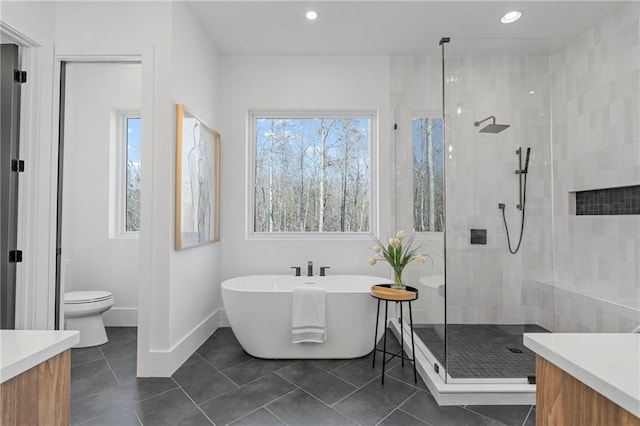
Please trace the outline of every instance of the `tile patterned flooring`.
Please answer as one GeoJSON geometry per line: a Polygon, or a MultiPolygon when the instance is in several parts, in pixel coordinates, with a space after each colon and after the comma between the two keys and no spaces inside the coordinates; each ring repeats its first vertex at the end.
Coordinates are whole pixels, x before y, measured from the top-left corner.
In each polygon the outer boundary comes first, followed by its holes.
{"type": "Polygon", "coordinates": [[[523,345],[523,333],[544,333],[549,331],[537,325],[458,324],[447,324],[448,349],[451,353],[445,364],[444,347],[444,325],[415,325],[415,333],[429,349],[442,365],[447,366],[447,372],[451,378],[523,378],[529,376],[535,376],[535,354],[523,345]]]}
{"type": "MultiPolygon", "coordinates": [[[[260,425],[403,425],[459,426],[468,425],[504,425],[531,426],[535,424],[535,406],[438,406],[420,378],[418,384],[413,384],[413,369],[408,361],[403,368],[397,358],[388,364],[384,387],[380,384],[381,364],[378,357],[376,368],[372,368],[371,355],[351,360],[265,360],[253,358],[244,352],[229,328],[220,328],[169,378],[136,378],[136,328],[107,327],[109,342],[95,348],[72,349],[72,425],[260,425]]],[[[393,338],[392,344],[399,351],[399,343],[393,338]]]]}

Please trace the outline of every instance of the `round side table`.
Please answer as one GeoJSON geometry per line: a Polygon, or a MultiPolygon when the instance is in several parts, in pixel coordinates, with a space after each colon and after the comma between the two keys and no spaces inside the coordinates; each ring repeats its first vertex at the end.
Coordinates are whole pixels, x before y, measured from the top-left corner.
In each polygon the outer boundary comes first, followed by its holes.
{"type": "Polygon", "coordinates": [[[413,326],[411,302],[418,299],[418,290],[410,286],[405,286],[405,290],[391,289],[391,284],[379,284],[371,287],[371,295],[378,300],[376,318],[376,324],[374,341],[373,362],[373,368],[375,368],[376,352],[383,352],[382,384],[384,384],[385,369],[386,363],[397,357],[401,358],[403,367],[405,359],[409,361],[413,362],[414,378],[414,382],[417,383],[417,375],[415,361],[415,348],[413,330],[413,326]],[[387,310],[389,302],[395,302],[400,304],[400,319],[401,341],[401,348],[398,353],[388,352],[386,348],[387,326],[387,310]],[[408,303],[410,318],[410,326],[412,353],[410,357],[404,355],[403,313],[402,306],[404,302],[408,303]],[[385,313],[384,324],[385,328],[383,340],[383,349],[377,349],[377,338],[379,317],[379,313],[381,301],[385,301],[385,313]],[[391,355],[389,359],[385,359],[387,355],[391,355]]]}

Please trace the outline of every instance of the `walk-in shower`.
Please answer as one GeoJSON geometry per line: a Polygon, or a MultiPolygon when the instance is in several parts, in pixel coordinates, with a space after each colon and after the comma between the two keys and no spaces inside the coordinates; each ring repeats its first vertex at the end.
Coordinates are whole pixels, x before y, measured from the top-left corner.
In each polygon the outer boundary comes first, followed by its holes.
{"type": "Polygon", "coordinates": [[[406,279],[420,289],[421,299],[414,304],[414,326],[424,361],[421,369],[437,376],[445,384],[499,384],[507,386],[526,386],[535,379],[534,355],[522,344],[522,333],[533,331],[543,332],[551,328],[544,318],[545,309],[552,309],[553,300],[541,302],[537,282],[551,279],[550,196],[549,179],[543,177],[527,181],[527,175],[550,176],[550,129],[548,57],[540,40],[498,40],[444,39],[437,51],[423,59],[420,64],[399,61],[395,69],[402,73],[413,73],[412,83],[404,88],[395,108],[396,134],[395,213],[397,229],[414,229],[417,240],[434,260],[433,266],[413,265],[405,269],[406,279]],[[513,223],[521,219],[516,248],[523,256],[511,256],[505,246],[514,251],[505,223],[513,223]],[[513,151],[518,155],[516,174],[513,165],[513,151]],[[526,210],[527,226],[523,223],[526,210]]]}

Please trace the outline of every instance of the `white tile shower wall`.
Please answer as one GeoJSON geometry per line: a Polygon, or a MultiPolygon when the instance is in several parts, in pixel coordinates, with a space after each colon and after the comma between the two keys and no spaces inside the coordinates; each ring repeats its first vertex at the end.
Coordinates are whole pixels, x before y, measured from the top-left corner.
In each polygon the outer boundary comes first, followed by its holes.
{"type": "Polygon", "coordinates": [[[466,55],[447,59],[447,142],[451,148],[447,160],[447,321],[453,323],[542,323],[540,305],[544,296],[533,287],[536,280],[549,279],[552,272],[550,134],[548,56],[496,55],[466,55]],[[520,225],[520,212],[515,208],[519,201],[516,151],[517,147],[532,148],[527,187],[527,209],[522,248],[516,256],[509,254],[502,216],[497,203],[505,203],[512,247],[517,245],[520,225]],[[499,134],[481,134],[473,123],[492,115],[496,116],[496,123],[510,124],[510,128],[499,134]],[[469,231],[472,227],[487,229],[487,245],[469,245],[469,231]]]}
{"type": "Polygon", "coordinates": [[[640,216],[575,216],[571,214],[569,192],[640,184],[640,2],[630,2],[622,5],[550,57],[554,140],[553,155],[554,159],[555,273],[555,331],[628,331],[640,322],[640,216]]]}

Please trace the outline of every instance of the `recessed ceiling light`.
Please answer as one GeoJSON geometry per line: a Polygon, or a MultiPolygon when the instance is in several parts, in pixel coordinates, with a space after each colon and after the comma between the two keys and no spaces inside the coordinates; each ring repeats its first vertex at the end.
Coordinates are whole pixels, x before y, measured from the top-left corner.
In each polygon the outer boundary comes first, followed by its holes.
{"type": "Polygon", "coordinates": [[[501,22],[505,24],[512,23],[518,20],[522,15],[523,14],[519,11],[513,11],[506,13],[500,20],[501,22]]]}
{"type": "Polygon", "coordinates": [[[306,13],[306,18],[309,20],[316,20],[318,17],[318,13],[315,11],[311,10],[306,13]]]}
{"type": "Polygon", "coordinates": [[[528,93],[531,95],[535,94],[535,90],[530,90],[528,93]]]}

